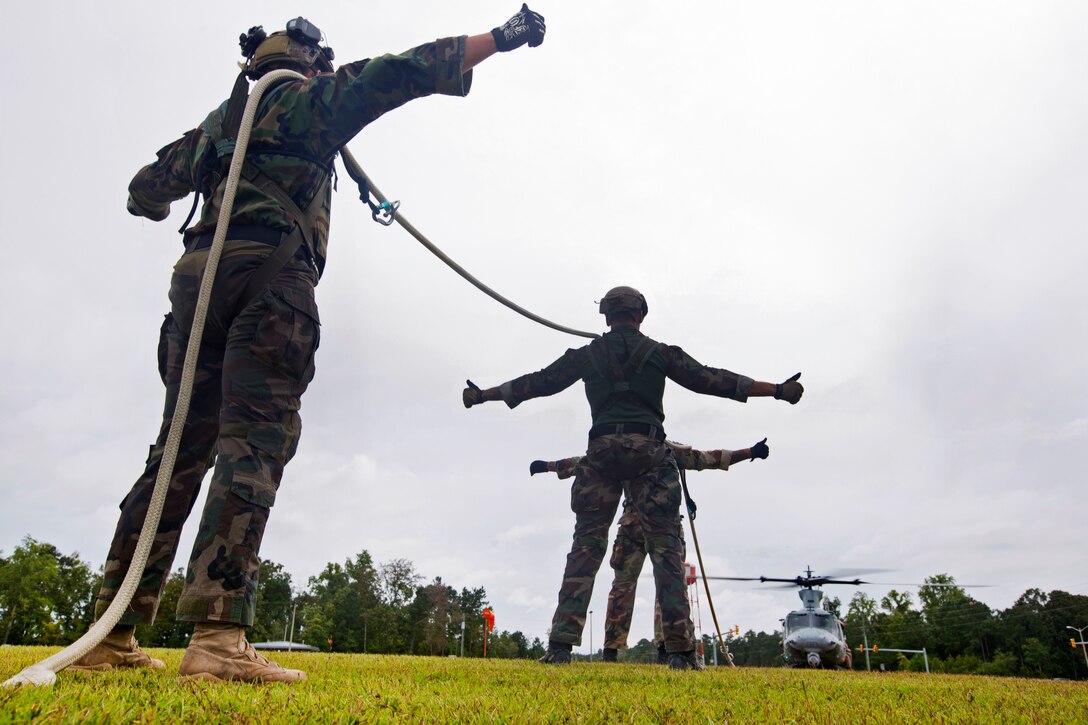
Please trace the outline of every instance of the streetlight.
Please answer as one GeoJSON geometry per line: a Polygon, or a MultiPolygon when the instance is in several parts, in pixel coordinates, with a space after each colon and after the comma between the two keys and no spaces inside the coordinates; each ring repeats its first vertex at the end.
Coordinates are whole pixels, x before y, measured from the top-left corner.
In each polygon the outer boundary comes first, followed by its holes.
{"type": "Polygon", "coordinates": [[[1067,628],[1078,632],[1081,641],[1079,642],[1085,657],[1086,665],[1088,665],[1088,648],[1084,639],[1084,632],[1088,627],[1088,626],[1080,628],[1066,625],[1067,628]]]}
{"type": "Polygon", "coordinates": [[[589,637],[590,650],[589,655],[589,660],[591,663],[593,656],[593,640],[592,636],[593,626],[592,616],[593,614],[593,610],[589,610],[589,622],[590,626],[589,637]]]}

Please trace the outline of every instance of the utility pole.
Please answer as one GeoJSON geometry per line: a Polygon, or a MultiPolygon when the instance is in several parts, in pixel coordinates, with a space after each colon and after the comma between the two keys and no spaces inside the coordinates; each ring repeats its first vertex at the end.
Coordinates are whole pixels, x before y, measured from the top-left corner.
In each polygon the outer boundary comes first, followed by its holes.
{"type": "Polygon", "coordinates": [[[1088,666],[1088,648],[1086,648],[1086,643],[1084,637],[1084,632],[1088,627],[1088,626],[1080,628],[1067,625],[1066,629],[1077,631],[1081,641],[1078,643],[1073,643],[1080,645],[1085,658],[1086,666],[1088,666]]]}
{"type": "Polygon", "coordinates": [[[288,640],[289,648],[287,649],[292,650],[293,637],[295,626],[295,617],[297,606],[297,601],[293,600],[292,605],[292,610],[290,624],[290,631],[288,640]]]}
{"type": "Polygon", "coordinates": [[[589,661],[592,662],[593,658],[593,620],[592,616],[593,614],[593,610],[589,610],[589,622],[590,626],[589,637],[589,661]]]}
{"type": "Polygon", "coordinates": [[[870,650],[867,638],[867,630],[863,619],[863,632],[864,650],[866,665],[866,670],[870,672],[870,663],[869,652],[870,650]]]}

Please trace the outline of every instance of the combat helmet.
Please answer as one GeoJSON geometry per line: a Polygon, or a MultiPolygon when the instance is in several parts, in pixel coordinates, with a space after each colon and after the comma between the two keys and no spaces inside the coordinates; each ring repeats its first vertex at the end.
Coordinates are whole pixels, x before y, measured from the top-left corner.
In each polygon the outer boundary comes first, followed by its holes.
{"type": "Polygon", "coordinates": [[[648,314],[648,306],[645,298],[641,292],[631,286],[619,286],[609,290],[599,303],[599,311],[606,316],[606,322],[614,312],[627,312],[632,314],[639,313],[644,317],[648,314]]]}
{"type": "Polygon", "coordinates": [[[246,57],[245,72],[253,78],[258,78],[268,70],[278,67],[293,66],[325,72],[333,72],[332,60],[336,56],[331,48],[321,45],[323,34],[316,26],[302,17],[287,21],[286,30],[266,34],[261,25],[253,27],[239,38],[242,55],[246,57]]]}

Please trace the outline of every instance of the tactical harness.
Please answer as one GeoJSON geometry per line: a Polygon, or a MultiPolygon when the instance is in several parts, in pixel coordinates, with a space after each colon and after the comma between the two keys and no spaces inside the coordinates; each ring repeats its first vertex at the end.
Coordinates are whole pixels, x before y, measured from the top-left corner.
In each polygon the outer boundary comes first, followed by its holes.
{"type": "MultiPolygon", "coordinates": [[[[621,361],[618,355],[612,352],[608,341],[604,338],[597,338],[590,342],[587,348],[590,361],[597,374],[612,387],[608,396],[595,413],[595,417],[612,409],[620,402],[627,402],[650,413],[656,418],[658,414],[651,403],[645,399],[631,387],[631,379],[641,371],[650,357],[656,349],[657,343],[644,335],[625,361],[621,361]]],[[[658,437],[656,432],[660,432],[660,439],[664,439],[664,431],[658,427],[650,437],[658,437]]],[[[599,428],[617,426],[594,426],[590,433],[590,438],[595,437],[593,431],[599,428]]],[[[627,432],[639,432],[631,429],[631,424],[626,424],[627,432]]]]}

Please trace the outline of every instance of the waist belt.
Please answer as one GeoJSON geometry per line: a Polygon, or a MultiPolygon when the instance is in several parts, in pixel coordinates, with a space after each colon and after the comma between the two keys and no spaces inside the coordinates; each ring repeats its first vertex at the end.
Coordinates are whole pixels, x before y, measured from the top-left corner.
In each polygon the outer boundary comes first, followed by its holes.
{"type": "MultiPolygon", "coordinates": [[[[239,240],[250,241],[277,247],[287,232],[259,225],[240,225],[229,225],[225,240],[239,240]]],[[[191,236],[186,243],[186,250],[190,252],[210,247],[214,238],[214,230],[191,236]]]]}
{"type": "Polygon", "coordinates": [[[628,434],[643,435],[654,439],[660,442],[665,440],[666,436],[664,430],[659,427],[644,423],[621,423],[617,424],[601,424],[591,428],[588,436],[590,440],[606,435],[615,435],[628,434]]]}

